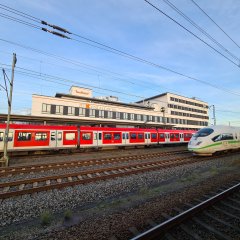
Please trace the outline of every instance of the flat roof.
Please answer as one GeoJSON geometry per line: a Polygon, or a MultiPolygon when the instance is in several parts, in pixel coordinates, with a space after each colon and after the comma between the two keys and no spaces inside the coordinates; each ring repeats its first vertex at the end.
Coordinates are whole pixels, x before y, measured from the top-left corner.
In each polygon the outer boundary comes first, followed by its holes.
{"type": "MultiPolygon", "coordinates": [[[[148,122],[146,123],[142,122],[140,123],[135,121],[125,120],[124,122],[120,120],[118,121],[111,121],[110,119],[106,119],[96,120],[95,118],[89,119],[91,118],[85,119],[80,119],[68,117],[69,118],[54,117],[29,115],[25,115],[11,114],[10,119],[11,123],[12,121],[19,122],[29,122],[33,123],[34,122],[36,123],[43,122],[60,125],[61,124],[65,124],[86,125],[97,125],[101,124],[112,125],[124,125],[150,127],[172,127],[175,125],[169,124],[158,123],[152,122],[148,122]]],[[[7,121],[7,114],[1,114],[0,112],[0,122],[3,122],[7,121]]]]}
{"type": "Polygon", "coordinates": [[[153,110],[154,108],[152,107],[144,106],[136,104],[126,103],[111,101],[101,99],[85,97],[81,96],[77,96],[69,94],[57,93],[56,93],[55,97],[59,98],[66,97],[64,98],[80,99],[87,100],[98,103],[105,103],[113,105],[129,107],[134,108],[136,108],[148,110],[153,110]]]}
{"type": "Polygon", "coordinates": [[[167,92],[164,93],[150,97],[136,102],[136,103],[140,103],[144,101],[152,100],[153,99],[164,96],[168,94],[175,95],[181,97],[186,98],[190,100],[196,101],[204,103],[208,105],[208,103],[204,101],[201,100],[188,97],[173,93],[167,92]]]}

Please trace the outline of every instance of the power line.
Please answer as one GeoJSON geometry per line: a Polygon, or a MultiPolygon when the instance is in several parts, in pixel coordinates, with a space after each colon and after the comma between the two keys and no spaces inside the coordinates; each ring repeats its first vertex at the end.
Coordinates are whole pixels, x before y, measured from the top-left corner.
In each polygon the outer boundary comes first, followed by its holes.
{"type": "Polygon", "coordinates": [[[191,19],[185,14],[174,5],[174,4],[167,0],[163,0],[165,3],[173,9],[179,14],[193,26],[196,28],[208,38],[224,51],[229,54],[233,58],[239,62],[240,62],[240,59],[232,53],[221,44],[202,28],[198,25],[191,19]]]}
{"type": "Polygon", "coordinates": [[[201,38],[191,31],[185,27],[177,21],[164,12],[159,8],[147,0],[144,0],[145,2],[154,8],[159,12],[163,14],[165,16],[171,20],[186,31],[199,40],[216,52],[229,61],[238,67],[240,67],[240,66],[229,58],[212,46],[201,38]]]}
{"type": "MultiPolygon", "coordinates": [[[[135,56],[127,53],[108,46],[92,40],[88,38],[86,38],[80,35],[74,34],[75,35],[93,43],[95,43],[94,44],[88,43],[78,40],[70,38],[69,39],[79,42],[87,44],[91,46],[99,48],[103,50],[109,51],[116,54],[126,57],[130,58],[130,59],[138,61],[152,66],[158,68],[165,70],[183,77],[197,81],[210,86],[224,91],[239,96],[239,94],[233,93],[233,92],[221,87],[219,87],[215,85],[205,81],[192,77],[189,76],[176,71],[165,67],[160,65],[141,58],[135,56]],[[101,47],[94,45],[95,44],[97,44],[101,46],[101,47]]],[[[48,23],[44,21],[40,22],[44,24],[52,27],[55,29],[72,34],[72,33],[65,29],[48,23]]],[[[148,3],[168,17],[177,23],[176,21],[164,13],[159,9],[153,5],[149,2],[145,0],[148,3]]],[[[224,55],[214,48],[215,50],[235,64],[237,67],[238,65],[224,55]]],[[[52,33],[56,35],[53,31],[47,31],[52,33]]],[[[206,44],[212,48],[207,42],[206,44]]],[[[181,25],[184,29],[186,28],[181,25]]],[[[186,30],[190,32],[187,28],[186,30]]],[[[26,16],[30,16],[32,15],[28,15],[26,16]]],[[[194,35],[198,38],[195,34],[194,35]]]]}
{"type": "Polygon", "coordinates": [[[193,0],[191,0],[193,3],[194,4],[209,18],[225,35],[239,48],[240,48],[240,46],[235,42],[237,41],[235,41],[220,27],[206,12],[193,0]]]}
{"type": "MultiPolygon", "coordinates": [[[[47,52],[30,47],[14,42],[0,38],[0,41],[5,42],[10,44],[15,45],[19,47],[33,51],[47,56],[52,57],[65,62],[71,63],[71,64],[79,66],[79,64],[82,65],[83,65],[83,64],[64,57],[58,56],[58,55],[47,52]]],[[[203,80],[198,79],[175,71],[169,69],[169,71],[183,77],[196,81],[214,88],[228,93],[233,95],[240,96],[240,93],[234,92],[230,90],[210,83],[203,80]]],[[[90,65],[85,64],[84,65],[88,66],[90,65]]],[[[166,67],[165,71],[167,69],[166,67]]]]}
{"type": "MultiPolygon", "coordinates": [[[[134,82],[139,80],[130,78],[135,81],[131,81],[128,79],[123,78],[119,77],[117,77],[114,75],[120,76],[127,77],[121,74],[109,71],[108,70],[99,68],[100,70],[94,70],[97,69],[98,69],[98,67],[90,65],[92,68],[91,68],[84,66],[81,67],[85,68],[90,69],[95,71],[97,73],[86,72],[81,70],[68,67],[56,64],[51,62],[41,61],[36,59],[23,56],[18,54],[18,57],[21,57],[29,59],[40,62],[41,63],[46,63],[52,66],[53,65],[62,67],[73,70],[82,72],[88,74],[96,75],[99,76],[99,74],[102,74],[112,78],[112,79],[119,80],[125,82],[127,82],[133,85],[139,86],[143,86],[144,87],[155,91],[158,92],[158,90],[156,90],[156,88],[149,87],[149,84],[145,83],[138,83],[134,82]],[[93,67],[94,69],[92,69],[93,67]]],[[[163,88],[168,89],[177,93],[178,91],[164,87],[158,84],[153,84],[155,83],[151,84],[154,85],[158,87],[160,86],[163,88]]],[[[2,52],[8,54],[12,54],[1,51],[0,52],[2,52]]]]}

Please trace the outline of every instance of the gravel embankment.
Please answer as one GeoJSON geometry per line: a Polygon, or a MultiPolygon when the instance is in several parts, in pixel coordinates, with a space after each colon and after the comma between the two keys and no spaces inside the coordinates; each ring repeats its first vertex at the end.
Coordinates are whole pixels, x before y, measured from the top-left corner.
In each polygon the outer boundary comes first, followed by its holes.
{"type": "MultiPolygon", "coordinates": [[[[195,191],[196,194],[202,189],[190,188],[196,184],[217,175],[222,171],[234,168],[237,160],[239,160],[239,156],[233,156],[214,160],[194,163],[194,164],[155,171],[94,183],[67,188],[61,190],[56,190],[18,197],[11,199],[2,200],[0,204],[0,211],[1,213],[0,222],[4,235],[0,235],[0,238],[4,236],[8,239],[12,239],[33,238],[37,232],[42,233],[61,226],[61,221],[56,220],[49,228],[43,229],[39,223],[39,217],[42,212],[49,210],[52,214],[62,212],[66,209],[74,209],[74,216],[79,224],[67,230],[65,234],[69,234],[66,239],[76,239],[76,231],[80,231],[81,235],[81,239],[105,239],[105,233],[109,237],[114,233],[121,232],[120,239],[128,239],[124,237],[129,235],[128,227],[132,225],[136,226],[136,218],[138,226],[143,226],[148,217],[154,218],[159,216],[159,209],[169,209],[176,202],[185,202],[189,195],[184,195],[184,191],[195,191]],[[13,223],[23,222],[30,219],[37,224],[31,227],[25,232],[21,227],[17,226],[17,234],[16,227],[13,223]],[[167,202],[152,205],[152,209],[148,206],[149,211],[145,210],[145,205],[152,201],[156,197],[161,200],[162,197],[167,202]],[[94,228],[94,235],[89,238],[89,226],[90,222],[94,228]],[[181,190],[185,190],[179,193],[181,197],[175,198],[168,196],[181,190]],[[138,210],[136,210],[138,205],[141,205],[141,217],[138,218],[138,210]],[[128,211],[134,211],[134,222],[133,217],[126,215],[128,211]],[[152,215],[148,215],[150,210],[152,215]],[[116,224],[116,219],[120,223],[116,224]],[[111,225],[109,230],[109,224],[111,225]]],[[[58,236],[54,237],[55,232],[50,239],[65,239],[58,236]]],[[[212,181],[208,181],[207,185],[211,185],[212,181]]],[[[223,178],[216,183],[220,184],[223,178]]],[[[47,235],[42,238],[49,239],[47,235]]],[[[26,221],[24,225],[29,223],[26,221]]]]}

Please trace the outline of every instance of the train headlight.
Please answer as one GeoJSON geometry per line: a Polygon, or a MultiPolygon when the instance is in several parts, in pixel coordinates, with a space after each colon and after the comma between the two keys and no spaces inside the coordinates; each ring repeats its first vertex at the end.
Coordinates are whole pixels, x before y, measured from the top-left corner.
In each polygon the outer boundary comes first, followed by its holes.
{"type": "Polygon", "coordinates": [[[203,141],[198,141],[200,142],[197,142],[196,146],[200,145],[202,142],[203,141]]]}

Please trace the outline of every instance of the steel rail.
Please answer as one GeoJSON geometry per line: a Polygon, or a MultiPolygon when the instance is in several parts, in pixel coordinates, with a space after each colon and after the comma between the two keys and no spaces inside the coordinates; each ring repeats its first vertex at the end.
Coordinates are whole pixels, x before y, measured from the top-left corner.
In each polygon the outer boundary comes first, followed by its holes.
{"type": "Polygon", "coordinates": [[[213,205],[217,202],[227,197],[240,189],[240,183],[238,183],[231,187],[202,202],[191,208],[160,224],[137,236],[131,239],[132,240],[148,240],[159,239],[165,235],[168,232],[175,227],[180,225],[183,222],[191,218],[200,212],[213,205]]]}
{"type": "MultiPolygon", "coordinates": [[[[15,196],[36,192],[44,191],[57,188],[63,188],[68,186],[72,186],[112,178],[134,174],[142,172],[151,171],[171,167],[194,163],[200,161],[192,156],[188,158],[190,159],[182,158],[163,161],[157,161],[145,163],[129,164],[124,166],[116,167],[112,167],[85,171],[81,171],[73,173],[37,178],[27,179],[14,181],[12,182],[0,183],[0,189],[2,189],[0,193],[0,199],[3,199],[15,196]],[[12,188],[18,188],[18,190],[12,190],[12,188]]],[[[204,157],[202,160],[206,160],[204,157]]]]}
{"type": "Polygon", "coordinates": [[[23,173],[38,172],[45,171],[53,169],[70,168],[78,167],[82,166],[101,165],[111,163],[115,163],[134,160],[141,159],[145,159],[150,157],[152,158],[156,158],[162,156],[171,156],[177,154],[183,154],[188,153],[190,152],[183,150],[185,151],[165,152],[157,153],[153,153],[137,155],[125,156],[113,157],[109,157],[100,159],[78,160],[71,161],[57,162],[39,164],[35,164],[23,166],[9,167],[4,167],[0,168],[0,177],[6,176],[10,176],[23,173]]]}

